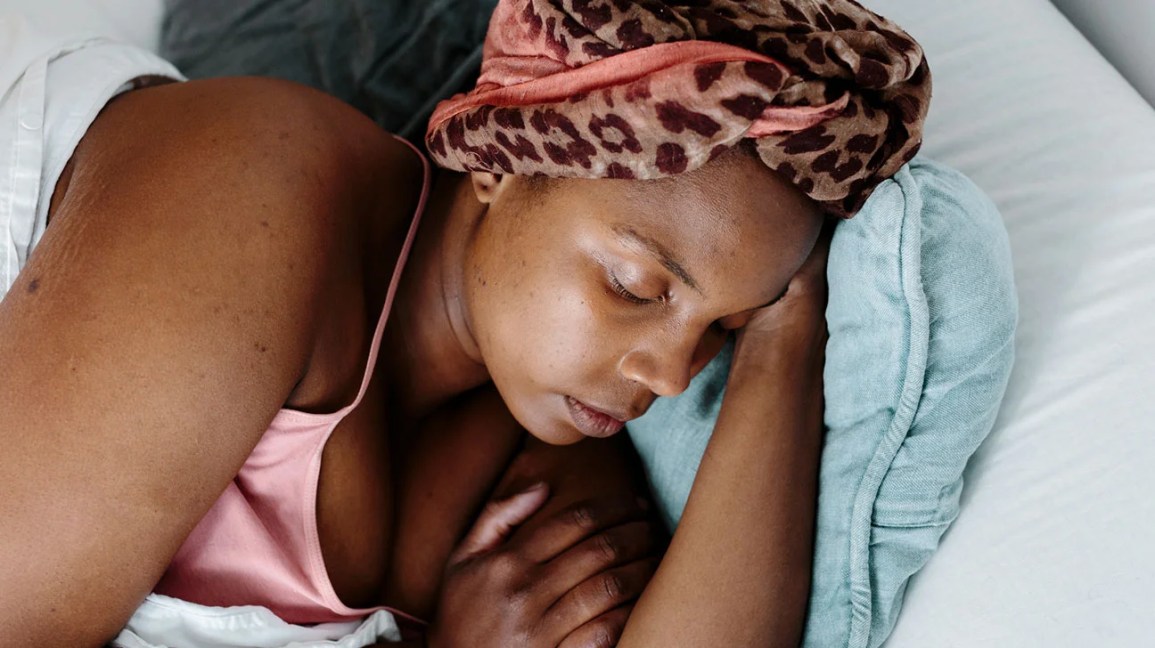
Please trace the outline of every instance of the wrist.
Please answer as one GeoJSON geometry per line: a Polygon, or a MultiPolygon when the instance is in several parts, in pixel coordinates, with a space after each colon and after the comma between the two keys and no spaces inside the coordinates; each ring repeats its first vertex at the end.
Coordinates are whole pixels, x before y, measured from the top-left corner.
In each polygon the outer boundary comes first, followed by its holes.
{"type": "Polygon", "coordinates": [[[727,380],[727,399],[732,396],[761,402],[774,401],[776,410],[806,404],[816,404],[820,411],[823,398],[823,375],[825,367],[826,330],[822,327],[808,330],[795,330],[790,332],[757,330],[746,331],[738,338],[727,380]]]}
{"type": "Polygon", "coordinates": [[[774,327],[762,327],[746,328],[739,331],[737,335],[732,366],[739,365],[753,365],[793,372],[797,366],[816,365],[821,367],[824,363],[824,353],[827,337],[824,319],[815,324],[774,327]]]}

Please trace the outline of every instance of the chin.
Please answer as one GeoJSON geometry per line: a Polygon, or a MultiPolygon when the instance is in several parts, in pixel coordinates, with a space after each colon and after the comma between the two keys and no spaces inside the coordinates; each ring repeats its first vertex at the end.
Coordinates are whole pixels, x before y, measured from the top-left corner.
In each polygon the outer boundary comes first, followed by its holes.
{"type": "Polygon", "coordinates": [[[572,426],[562,422],[557,422],[551,425],[523,426],[532,436],[546,444],[558,446],[568,446],[583,440],[586,436],[572,426]]]}
{"type": "Polygon", "coordinates": [[[502,393],[499,386],[498,391],[509,412],[521,427],[537,440],[550,445],[563,446],[575,444],[586,437],[570,417],[565,405],[564,397],[538,393],[526,394],[511,390],[507,393],[502,393]]]}
{"type": "Polygon", "coordinates": [[[548,408],[540,407],[510,408],[510,411],[521,426],[532,436],[542,442],[551,445],[559,446],[572,445],[587,437],[567,418],[562,418],[565,414],[564,409],[561,416],[551,416],[548,408]]]}

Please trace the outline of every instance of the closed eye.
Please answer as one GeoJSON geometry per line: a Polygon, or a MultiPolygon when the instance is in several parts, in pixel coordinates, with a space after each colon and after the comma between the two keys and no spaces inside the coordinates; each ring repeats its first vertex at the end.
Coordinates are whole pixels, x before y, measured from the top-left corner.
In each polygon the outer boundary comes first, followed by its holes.
{"type": "Polygon", "coordinates": [[[613,273],[610,273],[610,280],[613,290],[626,300],[636,304],[648,304],[659,300],[641,298],[628,290],[624,287],[613,273]]]}

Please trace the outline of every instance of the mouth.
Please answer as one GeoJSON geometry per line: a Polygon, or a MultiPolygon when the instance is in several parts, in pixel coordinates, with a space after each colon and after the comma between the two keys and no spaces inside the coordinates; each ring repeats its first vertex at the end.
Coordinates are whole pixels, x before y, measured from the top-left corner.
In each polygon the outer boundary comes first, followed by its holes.
{"type": "Polygon", "coordinates": [[[571,418],[580,431],[587,436],[602,438],[609,437],[618,432],[624,427],[625,421],[605,412],[590,406],[567,395],[565,399],[571,418]]]}

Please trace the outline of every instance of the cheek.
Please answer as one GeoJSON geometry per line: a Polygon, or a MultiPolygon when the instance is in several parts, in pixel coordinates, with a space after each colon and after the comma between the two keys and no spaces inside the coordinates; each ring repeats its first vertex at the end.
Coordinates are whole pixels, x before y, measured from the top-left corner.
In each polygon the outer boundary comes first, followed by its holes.
{"type": "Polygon", "coordinates": [[[491,299],[481,293],[479,300],[488,303],[486,342],[493,353],[522,373],[525,380],[544,388],[560,388],[581,378],[583,373],[594,369],[599,361],[599,352],[606,350],[605,339],[608,333],[589,297],[576,282],[563,276],[527,275],[515,283],[506,284],[493,291],[491,299]]]}
{"type": "Polygon", "coordinates": [[[614,366],[603,353],[606,346],[600,343],[602,331],[588,298],[572,279],[566,285],[547,276],[526,272],[515,280],[493,281],[487,276],[473,291],[479,319],[475,324],[479,345],[490,376],[510,411],[522,426],[539,439],[549,444],[569,444],[584,438],[573,425],[564,406],[563,395],[586,395],[606,378],[614,366]]]}
{"type": "Polygon", "coordinates": [[[593,284],[575,262],[540,246],[525,250],[507,245],[471,266],[468,288],[475,334],[485,362],[495,382],[520,391],[556,392],[585,386],[603,372],[612,331],[601,312],[605,307],[597,301],[605,297],[593,292],[593,284]]]}

